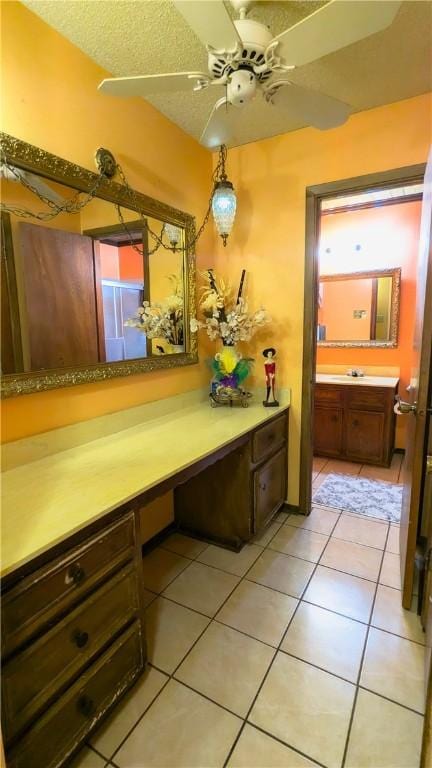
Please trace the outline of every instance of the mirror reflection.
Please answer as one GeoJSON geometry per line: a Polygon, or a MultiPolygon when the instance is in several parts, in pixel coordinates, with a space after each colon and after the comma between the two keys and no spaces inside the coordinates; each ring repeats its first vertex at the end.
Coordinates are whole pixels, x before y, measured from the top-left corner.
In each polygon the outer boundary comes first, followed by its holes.
{"type": "MultiPolygon", "coordinates": [[[[95,198],[77,214],[61,214],[50,220],[25,219],[13,214],[2,214],[2,278],[1,285],[2,319],[1,333],[2,349],[2,373],[7,374],[73,367],[179,353],[184,351],[183,325],[184,303],[184,230],[159,220],[147,218],[149,228],[160,239],[156,242],[143,227],[136,211],[121,208],[126,228],[120,223],[115,204],[95,198]],[[177,248],[174,252],[163,247],[162,243],[177,248]]],[[[29,191],[16,181],[2,178],[2,202],[37,212],[49,210],[29,191]]],[[[33,184],[53,201],[71,199],[77,194],[75,190],[31,174],[33,184]]]]}
{"type": "Polygon", "coordinates": [[[377,272],[321,276],[319,282],[317,344],[342,344],[346,345],[359,344],[396,344],[397,334],[400,270],[396,269],[377,272]]]}

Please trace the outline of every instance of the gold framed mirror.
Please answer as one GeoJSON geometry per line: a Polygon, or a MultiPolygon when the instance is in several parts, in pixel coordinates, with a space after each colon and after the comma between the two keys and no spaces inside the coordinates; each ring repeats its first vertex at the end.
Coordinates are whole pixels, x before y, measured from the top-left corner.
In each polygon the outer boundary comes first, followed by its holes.
{"type": "Polygon", "coordinates": [[[400,303],[401,268],[340,274],[320,275],[319,279],[318,302],[317,343],[318,347],[345,347],[386,348],[397,347],[400,303]]]}
{"type": "Polygon", "coordinates": [[[190,318],[195,316],[195,258],[192,246],[195,232],[195,221],[192,216],[107,178],[95,173],[6,134],[0,133],[2,155],[6,170],[2,172],[2,202],[9,211],[1,215],[2,247],[2,357],[2,398],[197,363],[197,336],[190,333],[190,318]],[[25,174],[27,181],[55,202],[71,199],[79,192],[89,194],[97,187],[96,195],[76,214],[61,213],[50,220],[21,217],[11,210],[39,212],[45,207],[38,197],[7,172],[8,165],[25,174]],[[167,321],[150,330],[143,331],[143,302],[149,302],[167,321]],[[123,223],[116,207],[120,206],[123,223]],[[148,232],[158,235],[156,241],[148,232]]]}

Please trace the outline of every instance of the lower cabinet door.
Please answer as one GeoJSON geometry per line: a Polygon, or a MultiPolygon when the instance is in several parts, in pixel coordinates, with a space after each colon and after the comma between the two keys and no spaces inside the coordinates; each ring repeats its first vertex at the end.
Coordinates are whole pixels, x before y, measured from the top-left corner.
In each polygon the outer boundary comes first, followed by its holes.
{"type": "Polygon", "coordinates": [[[346,457],[359,460],[382,462],[383,460],[385,419],[385,414],[377,412],[369,412],[360,410],[350,409],[347,414],[346,425],[346,457]]]}
{"type": "Polygon", "coordinates": [[[287,478],[287,457],[285,446],[254,473],[254,515],[255,533],[259,532],[265,525],[285,500],[286,496],[287,478]]]}
{"type": "Polygon", "coordinates": [[[62,765],[114,702],[141,672],[144,666],[143,647],[140,624],[137,622],[124,632],[88,671],[37,721],[30,730],[7,755],[7,768],[56,768],[62,765]]]}
{"type": "Polygon", "coordinates": [[[332,456],[341,456],[343,449],[343,412],[342,408],[336,407],[321,407],[315,404],[314,413],[314,453],[332,456]]]}

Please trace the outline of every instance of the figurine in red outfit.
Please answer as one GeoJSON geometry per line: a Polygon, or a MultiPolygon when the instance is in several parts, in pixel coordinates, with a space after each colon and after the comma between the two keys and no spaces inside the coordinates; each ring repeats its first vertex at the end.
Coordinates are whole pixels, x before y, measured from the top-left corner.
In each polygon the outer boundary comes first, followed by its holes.
{"type": "Polygon", "coordinates": [[[276,365],[275,361],[276,351],[274,348],[265,348],[262,353],[266,360],[264,365],[266,380],[266,400],[262,402],[265,407],[275,407],[279,406],[279,402],[275,399],[275,375],[276,365]],[[269,400],[270,395],[271,390],[273,400],[269,400]]]}

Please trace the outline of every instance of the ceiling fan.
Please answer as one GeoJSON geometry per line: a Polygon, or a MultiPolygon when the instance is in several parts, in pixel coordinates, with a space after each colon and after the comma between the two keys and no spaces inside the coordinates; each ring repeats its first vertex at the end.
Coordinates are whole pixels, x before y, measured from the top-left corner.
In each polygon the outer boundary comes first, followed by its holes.
{"type": "Polygon", "coordinates": [[[280,34],[274,37],[266,25],[247,17],[247,13],[254,4],[253,0],[228,0],[240,17],[233,22],[223,0],[174,0],[173,4],[208,50],[208,72],[184,72],[103,79],[98,90],[117,96],[147,96],[188,90],[199,91],[214,86],[223,87],[225,92],[216,102],[200,139],[201,143],[210,148],[234,142],[241,108],[245,108],[258,94],[263,98],[263,109],[274,108],[284,111],[302,122],[323,130],[337,126],[345,122],[351,111],[350,106],[322,93],[304,88],[293,83],[288,79],[288,72],[297,67],[302,66],[386,28],[392,23],[401,3],[395,0],[333,0],[280,34]]]}

